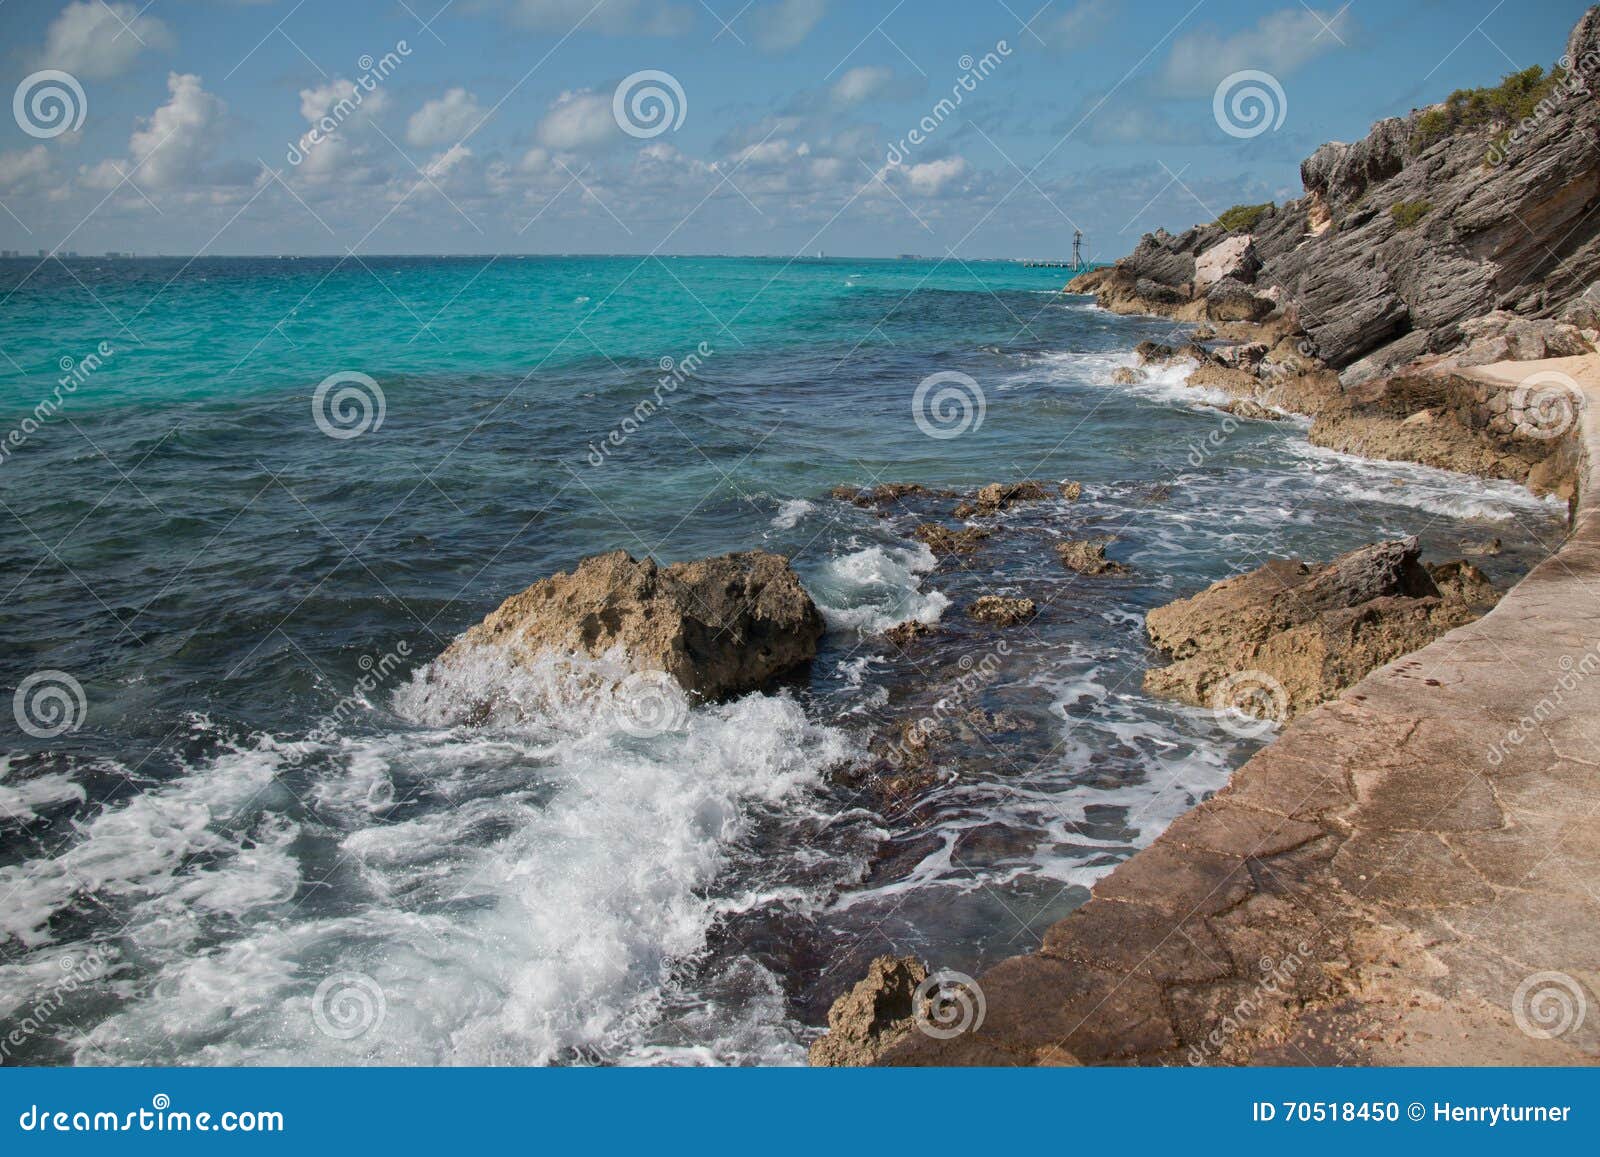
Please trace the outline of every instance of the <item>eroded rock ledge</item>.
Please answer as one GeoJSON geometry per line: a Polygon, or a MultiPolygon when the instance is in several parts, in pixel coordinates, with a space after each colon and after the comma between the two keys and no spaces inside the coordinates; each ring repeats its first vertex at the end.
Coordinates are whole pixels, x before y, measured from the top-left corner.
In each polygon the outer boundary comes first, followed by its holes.
{"type": "Polygon", "coordinates": [[[1481,570],[1461,560],[1424,566],[1416,538],[1408,538],[1357,548],[1318,568],[1296,559],[1277,560],[1149,612],[1146,627],[1152,644],[1172,659],[1170,665],[1146,671],[1145,690],[1193,704],[1284,721],[1340,693],[1379,666],[1427,644],[1445,632],[1481,616],[1500,596],[1481,570]]]}

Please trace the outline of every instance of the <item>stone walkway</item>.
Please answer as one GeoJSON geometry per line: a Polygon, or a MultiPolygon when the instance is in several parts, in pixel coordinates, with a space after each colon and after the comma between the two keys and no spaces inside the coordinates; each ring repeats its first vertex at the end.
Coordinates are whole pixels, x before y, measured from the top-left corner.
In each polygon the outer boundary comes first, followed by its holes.
{"type": "Polygon", "coordinates": [[[1004,961],[977,979],[986,1009],[981,1027],[944,1040],[913,1031],[882,1054],[882,1064],[1600,1064],[1600,355],[1472,370],[1491,380],[1518,381],[1549,368],[1581,381],[1590,401],[1579,418],[1586,457],[1575,529],[1568,541],[1484,617],[1371,674],[1337,701],[1308,712],[1234,774],[1229,786],[1099,883],[1090,902],[1051,928],[1040,951],[1004,961]]]}

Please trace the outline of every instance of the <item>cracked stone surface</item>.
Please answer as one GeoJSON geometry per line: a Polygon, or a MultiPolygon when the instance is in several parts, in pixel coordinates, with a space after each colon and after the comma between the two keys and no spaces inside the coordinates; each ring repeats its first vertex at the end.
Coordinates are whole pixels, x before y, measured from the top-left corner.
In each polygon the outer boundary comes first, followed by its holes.
{"type": "Polygon", "coordinates": [[[1502,363],[1469,372],[1503,384],[1548,368],[1582,383],[1583,483],[1570,539],[1485,616],[1374,672],[1336,700],[1306,713],[1233,775],[1229,785],[1099,882],[1089,902],[1050,929],[1039,952],[1004,961],[978,978],[987,1012],[979,1028],[946,1040],[910,1031],[877,1059],[879,1064],[1600,1064],[1600,405],[1600,354],[1535,363],[1502,363]],[[1560,974],[1570,1016],[1554,1022],[1539,1019],[1539,974],[1560,974]]]}

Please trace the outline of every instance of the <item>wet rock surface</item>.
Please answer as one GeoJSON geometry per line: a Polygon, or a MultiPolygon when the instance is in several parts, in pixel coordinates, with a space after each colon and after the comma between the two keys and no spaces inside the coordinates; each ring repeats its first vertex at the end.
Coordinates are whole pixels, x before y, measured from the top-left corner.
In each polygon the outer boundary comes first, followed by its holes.
{"type": "Polygon", "coordinates": [[[967,615],[973,620],[999,627],[1009,627],[1025,622],[1034,617],[1037,608],[1034,600],[1027,598],[986,595],[974,601],[967,609],[967,615]]]}
{"type": "Polygon", "coordinates": [[[1056,544],[1054,549],[1063,566],[1080,574],[1093,576],[1126,573],[1127,567],[1106,557],[1106,548],[1117,540],[1112,535],[1089,539],[1070,539],[1056,544]]]}
{"type": "Polygon", "coordinates": [[[995,515],[1019,503],[1037,501],[1050,497],[1052,492],[1050,487],[1041,482],[1026,480],[1012,483],[991,483],[982,487],[969,499],[965,500],[954,509],[953,516],[962,519],[995,515]]]}
{"type": "Polygon", "coordinates": [[[913,957],[881,956],[872,961],[864,978],[833,1004],[828,1015],[829,1034],[817,1039],[810,1047],[808,1062],[814,1066],[860,1066],[872,1064],[886,1048],[913,1030],[918,987],[929,977],[926,967],[913,957]]]}
{"type": "Polygon", "coordinates": [[[822,617],[785,557],[762,551],[737,553],[661,567],[652,559],[639,560],[621,551],[585,558],[572,572],[553,575],[512,596],[452,644],[439,659],[446,667],[476,647],[502,648],[514,661],[530,663],[543,653],[600,655],[620,647],[636,671],[665,671],[686,691],[713,700],[757,688],[814,657],[824,628],[822,617]]]}
{"type": "Polygon", "coordinates": [[[1146,672],[1145,689],[1200,706],[1213,706],[1216,695],[1229,696],[1241,678],[1280,686],[1284,696],[1272,711],[1278,723],[1339,694],[1374,669],[1485,613],[1500,594],[1478,569],[1460,561],[1429,569],[1420,562],[1416,539],[1402,539],[1357,549],[1319,567],[1296,560],[1276,560],[1246,574],[1218,582],[1200,593],[1148,612],[1147,629],[1152,645],[1172,659],[1171,665],[1146,672]]]}

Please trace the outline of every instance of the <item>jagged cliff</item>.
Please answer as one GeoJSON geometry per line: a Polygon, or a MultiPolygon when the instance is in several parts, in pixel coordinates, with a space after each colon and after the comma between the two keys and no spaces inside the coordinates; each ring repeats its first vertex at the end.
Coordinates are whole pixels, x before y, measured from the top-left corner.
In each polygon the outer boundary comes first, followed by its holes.
{"type": "MultiPolygon", "coordinates": [[[[1133,253],[1113,266],[1077,277],[1068,290],[1094,293],[1109,309],[1163,313],[1188,320],[1253,321],[1280,316],[1306,336],[1305,351],[1339,372],[1344,385],[1355,385],[1425,357],[1459,351],[1477,338],[1465,324],[1496,311],[1593,330],[1600,321],[1600,271],[1600,104],[1591,95],[1600,84],[1600,8],[1591,8],[1572,31],[1560,69],[1508,96],[1489,90],[1380,122],[1357,144],[1326,143],[1300,166],[1305,197],[1261,211],[1246,229],[1211,222],[1175,236],[1162,230],[1145,236],[1133,253]],[[1528,111],[1515,105],[1518,94],[1527,96],[1528,111]]],[[[1520,356],[1558,356],[1582,351],[1560,348],[1521,352],[1520,356]]]]}

